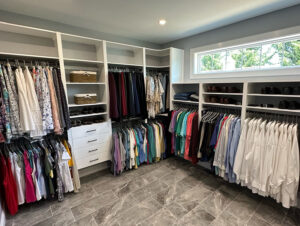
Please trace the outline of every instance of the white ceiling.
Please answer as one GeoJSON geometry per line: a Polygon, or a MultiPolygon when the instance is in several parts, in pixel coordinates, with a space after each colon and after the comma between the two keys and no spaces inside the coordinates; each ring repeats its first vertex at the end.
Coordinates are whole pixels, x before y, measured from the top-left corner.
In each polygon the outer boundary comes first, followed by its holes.
{"type": "Polygon", "coordinates": [[[249,18],[260,15],[300,3],[300,0],[83,0],[48,0],[44,1],[32,0],[0,0],[1,9],[6,11],[44,19],[103,32],[160,44],[164,43],[213,29],[249,18]],[[165,18],[168,23],[163,27],[158,25],[159,18],[165,18]]]}

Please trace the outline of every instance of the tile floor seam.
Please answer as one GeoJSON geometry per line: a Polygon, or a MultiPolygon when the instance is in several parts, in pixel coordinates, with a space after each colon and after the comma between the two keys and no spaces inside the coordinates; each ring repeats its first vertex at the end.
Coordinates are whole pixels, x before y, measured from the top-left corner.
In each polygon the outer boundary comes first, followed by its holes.
{"type": "MultiPolygon", "coordinates": [[[[237,199],[237,197],[243,192],[239,192],[239,194],[229,202],[227,206],[222,210],[224,211],[222,211],[217,215],[216,219],[224,213],[228,208],[233,201],[237,199]]],[[[234,216],[234,217],[238,218],[239,217],[235,216],[236,215],[230,212],[229,213],[229,214],[234,216]]]]}
{"type": "MultiPolygon", "coordinates": [[[[248,220],[246,224],[246,226],[254,215],[255,217],[255,214],[256,212],[262,204],[262,199],[257,206],[253,213],[248,220]]],[[[270,225],[271,225],[270,222],[268,222],[264,219],[259,216],[256,216],[257,217],[264,222],[270,225]]]]}
{"type": "MultiPolygon", "coordinates": [[[[225,213],[225,211],[234,200],[233,198],[224,209],[218,214],[217,215],[215,218],[209,225],[212,224],[213,221],[217,219],[219,219],[217,218],[223,214],[224,211],[225,213]]],[[[235,215],[230,212],[230,214],[236,217],[235,215]]]]}

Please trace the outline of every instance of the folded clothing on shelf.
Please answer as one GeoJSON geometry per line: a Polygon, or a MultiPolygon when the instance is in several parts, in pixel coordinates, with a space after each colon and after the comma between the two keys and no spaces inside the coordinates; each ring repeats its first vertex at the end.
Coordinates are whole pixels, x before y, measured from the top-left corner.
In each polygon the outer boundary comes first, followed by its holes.
{"type": "Polygon", "coordinates": [[[174,95],[174,99],[177,100],[191,100],[190,97],[192,95],[197,93],[194,92],[181,92],[183,93],[178,93],[174,95]]]}
{"type": "Polygon", "coordinates": [[[190,100],[195,101],[199,101],[199,96],[197,94],[193,94],[191,95],[190,96],[190,100]]]}

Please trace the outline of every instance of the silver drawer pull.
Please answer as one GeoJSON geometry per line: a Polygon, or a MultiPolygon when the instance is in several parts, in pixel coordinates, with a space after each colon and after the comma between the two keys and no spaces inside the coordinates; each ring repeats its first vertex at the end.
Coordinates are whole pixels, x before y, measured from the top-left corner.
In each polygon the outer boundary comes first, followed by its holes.
{"type": "Polygon", "coordinates": [[[89,140],[88,143],[94,142],[98,140],[96,139],[92,140],[89,140]]]}
{"type": "Polygon", "coordinates": [[[86,131],[86,133],[93,132],[95,132],[97,130],[95,129],[91,130],[86,131]]]}
{"type": "Polygon", "coordinates": [[[90,153],[98,150],[99,149],[94,149],[92,150],[87,151],[90,153]]]}
{"type": "Polygon", "coordinates": [[[88,162],[93,162],[98,160],[98,158],[96,159],[91,160],[88,162]]]}

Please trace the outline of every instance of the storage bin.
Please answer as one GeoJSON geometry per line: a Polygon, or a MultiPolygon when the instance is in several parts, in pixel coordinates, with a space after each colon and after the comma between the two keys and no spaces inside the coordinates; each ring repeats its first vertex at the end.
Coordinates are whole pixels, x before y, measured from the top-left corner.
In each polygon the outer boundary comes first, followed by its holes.
{"type": "Polygon", "coordinates": [[[70,80],[71,82],[86,83],[95,83],[97,82],[96,75],[97,74],[96,72],[88,71],[71,71],[70,74],[70,80]]]}
{"type": "Polygon", "coordinates": [[[74,96],[74,100],[75,104],[92,104],[97,102],[97,94],[77,94],[75,95],[74,96]]]}

